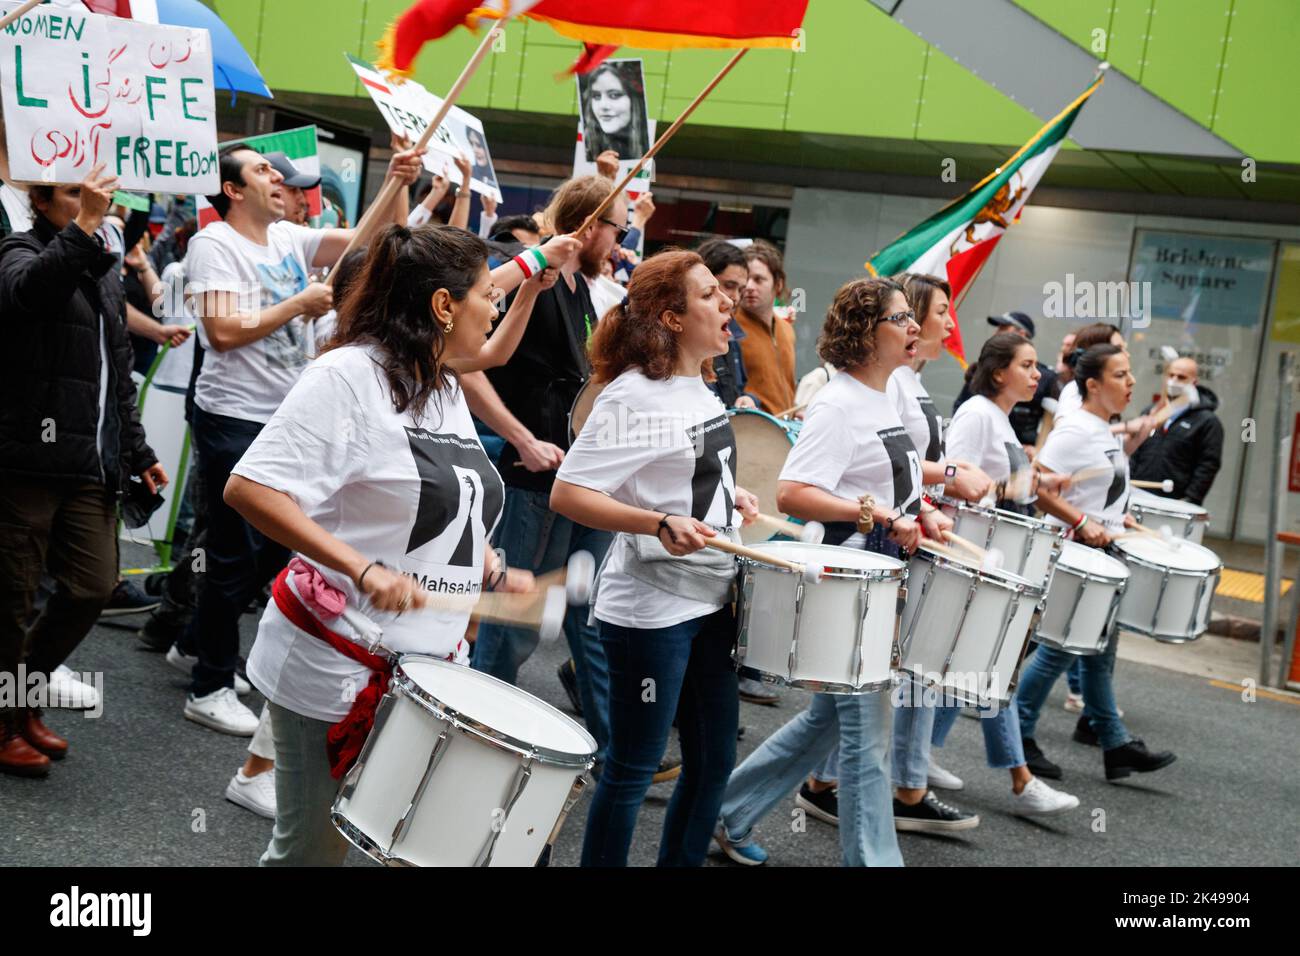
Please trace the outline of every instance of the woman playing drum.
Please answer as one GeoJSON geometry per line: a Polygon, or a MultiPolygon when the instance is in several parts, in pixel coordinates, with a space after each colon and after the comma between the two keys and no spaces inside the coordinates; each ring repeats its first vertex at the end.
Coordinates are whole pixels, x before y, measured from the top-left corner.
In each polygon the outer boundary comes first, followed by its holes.
{"type": "Polygon", "coordinates": [[[610,736],[607,759],[589,810],[581,861],[584,866],[625,866],[639,810],[665,749],[675,715],[679,724],[683,769],[668,808],[658,858],[659,866],[701,866],[735,758],[739,708],[736,672],[729,657],[736,633],[731,603],[735,569],[733,556],[705,548],[708,538],[735,535],[735,508],[747,516],[757,514],[757,500],[735,484],[735,441],[724,407],[702,380],[704,365],[728,350],[730,303],[697,253],[674,251],[658,254],[637,266],[624,303],[609,311],[599,323],[590,346],[595,379],[607,382],[557,475],[551,497],[552,509],[585,526],[618,532],[597,582],[594,610],[610,671],[610,736]]]}
{"type": "MultiPolygon", "coordinates": [[[[827,542],[898,556],[899,547],[916,548],[924,531],[936,538],[949,523],[937,510],[921,502],[921,459],[886,391],[892,373],[916,358],[919,329],[900,285],[889,278],[853,280],[838,291],[828,313],[818,345],[819,355],[838,370],[809,406],[803,429],[782,470],[777,505],[786,514],[827,524],[827,542]]],[[[816,693],[809,707],[774,734],[735,770],[729,783],[717,837],[728,857],[747,866],[764,863],[768,855],[752,838],[752,827],[839,748],[839,828],[845,865],[902,865],[893,823],[889,773],[890,695],[879,692],[853,695],[816,693]]]]}
{"type": "Polygon", "coordinates": [[[277,579],[247,665],[249,680],[268,697],[276,749],[276,823],[262,865],[341,865],[348,845],[329,820],[339,780],[359,752],[385,684],[384,662],[334,630],[344,605],[368,605],[383,614],[384,646],[398,653],[421,652],[464,663],[467,613],[402,614],[426,604],[425,590],[473,593],[494,582],[514,591],[533,587],[530,574],[496,574],[496,557],[484,546],[501,510],[503,486],[481,445],[449,361],[476,359],[497,312],[498,293],[487,267],[488,247],[474,235],[451,227],[390,228],[376,238],[360,274],[340,305],[338,330],[331,349],[309,367],[243,457],[225,488],[225,499],[257,529],[298,553],[277,579]]]}
{"type": "MultiPolygon", "coordinates": [[[[985,343],[969,378],[972,397],[959,408],[947,432],[948,451],[955,457],[967,457],[978,464],[1015,499],[1031,498],[1034,485],[1042,484],[1039,489],[1061,486],[1067,480],[1059,476],[1040,476],[1032,469],[1008,417],[1014,404],[1032,399],[1040,377],[1034,345],[1020,335],[1005,333],[993,336],[985,343]]],[[[1078,798],[1055,790],[1034,776],[1027,767],[1016,710],[1009,705],[992,712],[980,711],[980,725],[984,735],[987,763],[991,768],[1009,770],[1012,786],[1011,811],[1018,815],[1051,815],[1078,807],[1078,798]]],[[[942,748],[961,708],[954,706],[940,707],[935,719],[932,744],[942,748]]],[[[1005,498],[996,504],[999,509],[1032,516],[1034,506],[1005,498]]]]}
{"type": "MultiPolygon", "coordinates": [[[[1068,475],[1087,468],[1108,468],[1107,477],[1076,482],[1059,495],[1041,488],[1038,503],[1056,524],[1071,528],[1073,539],[1089,546],[1104,547],[1125,527],[1136,524],[1126,512],[1130,491],[1127,460],[1121,438],[1113,434],[1109,422],[1128,406],[1135,383],[1127,353],[1117,345],[1107,344],[1090,347],[1075,363],[1075,378],[1082,401],[1081,409],[1054,428],[1037,460],[1045,472],[1068,475]]],[[[1084,713],[1103,750],[1107,780],[1129,776],[1132,771],[1149,772],[1165,767],[1176,759],[1171,752],[1150,753],[1142,741],[1131,736],[1119,715],[1112,680],[1119,633],[1114,634],[1103,653],[1080,657],[1047,645],[1040,645],[1023,671],[1016,697],[1025,753],[1039,774],[1060,776],[1060,769],[1046,760],[1033,738],[1040,711],[1056,678],[1077,660],[1080,666],[1084,713]]]]}

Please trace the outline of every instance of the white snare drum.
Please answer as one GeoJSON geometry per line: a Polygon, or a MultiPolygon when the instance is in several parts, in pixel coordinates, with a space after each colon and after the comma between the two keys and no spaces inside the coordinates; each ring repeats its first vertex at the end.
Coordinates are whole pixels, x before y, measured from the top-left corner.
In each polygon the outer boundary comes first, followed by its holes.
{"type": "Polygon", "coordinates": [[[559,828],[584,785],[584,772],[592,766],[597,744],[583,728],[562,713],[524,691],[473,669],[423,655],[404,655],[394,669],[393,680],[358,759],[345,778],[332,809],[331,820],[349,841],[375,860],[390,865],[439,866],[532,866],[559,828]]]}
{"type": "Polygon", "coordinates": [[[757,670],[764,681],[831,693],[867,693],[890,686],[906,568],[900,560],[859,549],[774,540],[761,545],[763,551],[788,560],[821,565],[827,570],[821,583],[807,585],[799,574],[741,557],[739,632],[736,664],[757,670]]]}
{"type": "MultiPolygon", "coordinates": [[[[737,452],[736,484],[759,497],[759,510],[774,514],[776,510],[776,492],[779,475],[802,426],[803,421],[778,419],[762,411],[751,409],[733,409],[728,412],[735,437],[737,452]]],[[[760,524],[740,528],[741,542],[752,545],[772,537],[771,530],[760,524]]]]}
{"type": "Polygon", "coordinates": [[[906,601],[901,624],[901,670],[928,686],[936,686],[947,697],[973,704],[1009,701],[1017,681],[1020,664],[1029,636],[1037,628],[1043,588],[1011,573],[981,569],[921,550],[911,556],[906,601]]]}
{"type": "Polygon", "coordinates": [[[1134,488],[1131,492],[1128,511],[1139,523],[1157,530],[1162,526],[1169,526],[1174,537],[1186,539],[1198,544],[1202,543],[1209,518],[1209,512],[1201,506],[1186,501],[1160,496],[1145,490],[1134,488]]]}
{"type": "Polygon", "coordinates": [[[1060,553],[1064,537],[1064,529],[1032,517],[947,497],[939,499],[940,508],[954,521],[953,532],[986,549],[996,549],[1004,555],[1003,570],[1040,586],[1045,587],[1060,553]]]}
{"type": "Polygon", "coordinates": [[[1113,543],[1113,552],[1126,566],[1130,574],[1130,583],[1121,600],[1117,618],[1121,627],[1170,643],[1181,643],[1199,638],[1208,628],[1212,601],[1223,566],[1215,553],[1190,541],[1177,539],[1167,540],[1151,535],[1136,533],[1113,543]]]}
{"type": "Polygon", "coordinates": [[[1100,550],[1071,541],[1065,542],[1046,591],[1046,597],[1035,641],[1073,654],[1092,655],[1104,652],[1109,644],[1121,598],[1129,582],[1129,570],[1123,563],[1100,550]]]}
{"type": "Polygon", "coordinates": [[[568,417],[569,423],[569,438],[571,444],[575,442],[591,412],[597,398],[604,388],[606,383],[597,383],[589,378],[583,385],[575,398],[568,417]]]}

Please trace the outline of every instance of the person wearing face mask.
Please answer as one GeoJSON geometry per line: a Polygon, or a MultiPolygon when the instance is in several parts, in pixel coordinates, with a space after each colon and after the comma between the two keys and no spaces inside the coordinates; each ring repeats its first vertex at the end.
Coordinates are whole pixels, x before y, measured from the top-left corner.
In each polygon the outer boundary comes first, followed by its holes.
{"type": "MultiPolygon", "coordinates": [[[[1053,523],[1068,529],[1075,542],[1104,549],[1117,534],[1137,523],[1126,512],[1131,489],[1124,440],[1112,432],[1109,422],[1128,407],[1135,383],[1127,353],[1117,345],[1105,344],[1090,347],[1074,364],[1074,382],[1079,388],[1082,407],[1054,428],[1037,460],[1044,473],[1066,476],[1084,469],[1105,468],[1110,477],[1070,483],[1064,491],[1038,490],[1039,505],[1053,523]]],[[[1015,698],[1025,754],[1034,773],[1058,780],[1063,771],[1043,754],[1034,737],[1042,706],[1057,678],[1072,664],[1079,662],[1084,711],[1080,719],[1089,723],[1103,751],[1105,775],[1108,781],[1160,769],[1175,761],[1174,753],[1149,751],[1142,740],[1132,737],[1119,714],[1112,678],[1120,633],[1116,628],[1103,653],[1081,657],[1044,644],[1037,647],[1021,675],[1015,698]]]]}
{"type": "MultiPolygon", "coordinates": [[[[1196,360],[1189,357],[1180,357],[1168,362],[1163,396],[1160,401],[1143,409],[1144,416],[1160,412],[1174,402],[1182,402],[1162,425],[1152,430],[1149,437],[1133,453],[1130,468],[1135,479],[1157,481],[1172,480],[1173,488],[1166,496],[1202,505],[1221,466],[1224,429],[1215,412],[1219,404],[1217,396],[1211,389],[1200,384],[1196,360]]],[[[1156,494],[1167,494],[1156,489],[1156,494]]]]}
{"type": "MultiPolygon", "coordinates": [[[[829,309],[818,345],[819,356],[838,370],[808,408],[803,429],[781,472],[776,503],[782,513],[826,524],[826,543],[860,548],[898,557],[902,548],[916,549],[923,535],[937,539],[952,522],[922,500],[921,461],[887,389],[891,374],[916,359],[920,331],[901,285],[889,278],[852,280],[839,289],[829,309]]],[[[753,826],[838,751],[838,794],[836,806],[843,862],[849,866],[902,866],[894,824],[889,766],[891,700],[886,691],[860,694],[814,694],[809,707],[774,733],[732,773],[715,838],[731,861],[750,866],[765,864],[769,854],[753,839],[753,826]]]]}
{"type": "Polygon", "coordinates": [[[705,548],[709,538],[726,537],[737,542],[737,511],[747,522],[757,515],[757,499],[735,483],[736,440],[723,406],[704,384],[701,371],[727,348],[730,307],[714,276],[695,252],[671,251],[652,256],[638,267],[629,285],[627,300],[602,317],[591,343],[593,380],[606,384],[556,476],[550,498],[553,509],[576,524],[617,533],[596,581],[593,613],[608,662],[609,739],[604,767],[588,812],[581,861],[582,866],[625,866],[640,806],[663,757],[674,716],[678,721],[683,758],[681,775],[668,806],[658,857],[659,866],[702,866],[734,761],[738,723],[737,676],[730,657],[736,626],[731,603],[736,564],[730,554],[705,548]]]}

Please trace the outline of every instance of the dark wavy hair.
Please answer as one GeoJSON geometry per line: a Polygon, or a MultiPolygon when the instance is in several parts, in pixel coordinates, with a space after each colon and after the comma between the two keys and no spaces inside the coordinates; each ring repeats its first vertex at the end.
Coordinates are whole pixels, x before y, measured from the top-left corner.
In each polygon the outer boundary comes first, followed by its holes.
{"type": "Polygon", "coordinates": [[[1061,382],[1077,381],[1076,365],[1078,361],[1088,349],[1098,345],[1109,344],[1112,337],[1118,333],[1122,335],[1121,329],[1114,324],[1097,322],[1083,327],[1076,331],[1073,350],[1065,357],[1066,366],[1071,370],[1069,376],[1061,376],[1061,382]]]}
{"type": "Polygon", "coordinates": [[[614,149],[622,160],[638,159],[647,151],[650,144],[644,138],[648,130],[645,98],[640,63],[636,61],[607,61],[588,74],[579,78],[582,101],[583,134],[588,159],[592,161],[605,149],[614,149]],[[630,121],[626,131],[614,137],[607,135],[601,128],[592,110],[592,90],[597,79],[606,74],[614,77],[630,100],[630,121]]]}
{"type": "Polygon", "coordinates": [[[1074,366],[1075,377],[1081,397],[1086,400],[1088,396],[1088,381],[1101,377],[1110,358],[1123,352],[1121,348],[1107,342],[1102,344],[1092,346],[1078,356],[1074,366]]]}
{"type": "Polygon", "coordinates": [[[992,399],[1000,389],[995,380],[995,374],[1007,368],[1014,362],[1016,354],[1021,347],[1026,345],[1033,346],[1032,342],[1017,333],[998,333],[986,341],[982,347],[977,362],[969,368],[967,380],[972,393],[992,399]]]}
{"type": "Polygon", "coordinates": [[[705,264],[695,251],[667,250],[651,256],[638,265],[629,284],[625,302],[609,310],[599,322],[589,344],[594,379],[607,383],[630,367],[638,367],[648,379],[665,381],[675,373],[679,354],[678,336],[661,321],[664,311],[682,314],[688,309],[685,275],[693,266],[705,264]]]}
{"type": "Polygon", "coordinates": [[[905,294],[903,287],[893,279],[882,277],[853,279],[838,290],[828,311],[817,345],[818,355],[837,369],[854,369],[868,364],[875,355],[875,332],[879,322],[885,316],[889,299],[896,293],[905,294]]]}
{"type": "Polygon", "coordinates": [[[441,359],[446,345],[443,329],[432,313],[431,299],[436,290],[445,289],[456,302],[463,301],[486,267],[489,251],[484,240],[458,227],[427,225],[414,229],[391,225],[373,239],[359,272],[349,282],[337,307],[338,321],[335,334],[325,350],[353,344],[377,346],[395,410],[423,417],[430,399],[456,381],[455,374],[441,359]]]}

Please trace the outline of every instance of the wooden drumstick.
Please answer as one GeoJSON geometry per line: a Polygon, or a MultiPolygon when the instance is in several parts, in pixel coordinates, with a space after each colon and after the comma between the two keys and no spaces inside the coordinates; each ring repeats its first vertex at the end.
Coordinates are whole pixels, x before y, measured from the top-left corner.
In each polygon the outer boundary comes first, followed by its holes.
{"type": "Polygon", "coordinates": [[[918,547],[931,553],[951,559],[967,565],[970,565],[970,557],[958,551],[931,539],[922,539],[918,547]]]}
{"type": "Polygon", "coordinates": [[[807,543],[820,544],[824,536],[824,527],[820,522],[811,521],[802,525],[780,517],[759,513],[754,522],[793,539],[807,543]]]}
{"type": "Polygon", "coordinates": [[[804,401],[803,403],[797,404],[778,413],[775,417],[779,419],[786,419],[805,409],[809,403],[804,401]]]}
{"type": "Polygon", "coordinates": [[[711,548],[790,571],[804,576],[805,580],[816,582],[821,580],[823,570],[820,565],[806,564],[785,559],[742,544],[735,543],[728,538],[706,538],[706,545],[711,548]]]}
{"type": "Polygon", "coordinates": [[[989,553],[987,550],[975,544],[969,540],[951,531],[944,531],[943,533],[946,540],[960,546],[968,551],[975,557],[982,562],[988,557],[989,553]]]}
{"type": "Polygon", "coordinates": [[[1167,494],[1173,492],[1173,483],[1171,479],[1165,479],[1161,481],[1143,480],[1138,480],[1134,479],[1129,482],[1134,487],[1162,491],[1167,494]]]}

